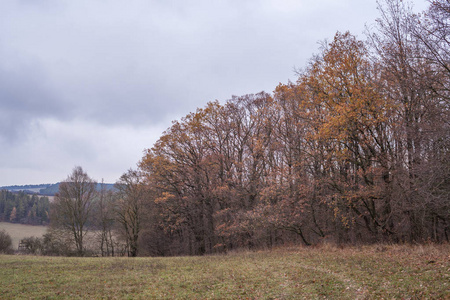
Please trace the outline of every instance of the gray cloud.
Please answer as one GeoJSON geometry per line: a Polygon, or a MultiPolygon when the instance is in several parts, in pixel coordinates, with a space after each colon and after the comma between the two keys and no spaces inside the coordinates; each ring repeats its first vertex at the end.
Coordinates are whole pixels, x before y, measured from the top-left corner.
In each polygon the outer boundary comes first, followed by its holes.
{"type": "MultiPolygon", "coordinates": [[[[63,179],[74,165],[80,165],[110,181],[117,178],[141,157],[143,148],[152,146],[161,132],[170,125],[171,120],[179,118],[215,99],[224,101],[232,96],[262,91],[271,92],[279,82],[295,81],[294,66],[302,67],[318,48],[317,41],[332,38],[336,31],[350,30],[361,37],[365,23],[372,23],[377,16],[375,1],[342,0],[254,0],[236,1],[185,0],[163,1],[159,0],[111,1],[83,0],[71,1],[49,0],[41,1],[21,0],[2,2],[0,13],[0,139],[0,162],[4,168],[0,170],[0,184],[25,184],[20,174],[27,173],[26,180],[40,181],[46,178],[51,181],[63,179]]],[[[426,0],[416,0],[422,10],[426,0]]]]}
{"type": "Polygon", "coordinates": [[[38,61],[45,67],[62,102],[76,104],[72,114],[107,123],[119,121],[150,124],[164,120],[168,115],[184,113],[195,108],[197,104],[218,98],[227,99],[233,94],[257,92],[263,89],[270,91],[280,81],[286,79],[296,61],[285,60],[287,52],[295,58],[300,47],[308,49],[308,55],[317,45],[307,37],[311,31],[316,33],[320,26],[314,25],[316,13],[320,11],[319,6],[297,5],[291,1],[236,2],[184,1],[165,2],[157,1],[139,1],[125,4],[121,1],[110,1],[107,5],[91,1],[73,1],[51,7],[47,5],[39,6],[26,1],[11,8],[5,22],[10,25],[3,36],[13,41],[12,46],[22,55],[38,61]],[[274,73],[285,74],[274,80],[274,73]],[[286,38],[291,39],[292,43],[286,44],[286,38]]]}
{"type": "Polygon", "coordinates": [[[45,77],[37,68],[30,66],[23,66],[12,69],[8,69],[0,65],[0,138],[10,142],[15,141],[27,133],[34,120],[55,115],[63,117],[67,114],[71,107],[70,103],[63,104],[59,100],[57,96],[51,89],[45,81],[45,77]]]}

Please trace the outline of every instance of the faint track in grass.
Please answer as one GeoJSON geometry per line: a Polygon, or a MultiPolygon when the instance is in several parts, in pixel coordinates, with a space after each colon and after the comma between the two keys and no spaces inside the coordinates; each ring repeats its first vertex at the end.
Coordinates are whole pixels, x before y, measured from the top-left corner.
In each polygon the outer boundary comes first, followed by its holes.
{"type": "Polygon", "coordinates": [[[358,284],[352,279],[344,275],[328,269],[320,267],[308,265],[303,263],[299,263],[298,265],[302,268],[308,270],[314,271],[316,272],[329,274],[345,284],[347,289],[353,291],[354,297],[355,295],[354,299],[366,299],[368,296],[368,289],[364,286],[362,286],[358,284]]]}

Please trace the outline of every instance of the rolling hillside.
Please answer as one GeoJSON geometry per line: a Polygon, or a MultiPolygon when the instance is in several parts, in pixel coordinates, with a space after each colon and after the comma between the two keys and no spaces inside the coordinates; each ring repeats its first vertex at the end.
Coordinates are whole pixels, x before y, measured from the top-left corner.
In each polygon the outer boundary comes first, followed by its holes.
{"type": "MultiPolygon", "coordinates": [[[[60,183],[56,183],[54,184],[49,184],[27,185],[22,185],[2,186],[1,185],[0,190],[7,190],[12,192],[16,192],[23,191],[27,193],[34,194],[36,194],[48,196],[53,196],[58,192],[59,186],[60,183]]],[[[106,190],[114,190],[114,184],[107,183],[103,184],[105,185],[106,190]]],[[[100,191],[101,189],[101,183],[97,183],[97,190],[100,191]]]]}

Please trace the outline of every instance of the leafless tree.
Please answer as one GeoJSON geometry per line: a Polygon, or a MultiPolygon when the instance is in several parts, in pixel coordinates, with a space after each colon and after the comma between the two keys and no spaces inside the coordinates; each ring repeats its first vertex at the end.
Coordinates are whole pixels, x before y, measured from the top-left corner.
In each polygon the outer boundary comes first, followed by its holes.
{"type": "Polygon", "coordinates": [[[53,205],[51,220],[53,226],[63,229],[67,234],[72,235],[75,245],[77,255],[84,256],[85,250],[83,242],[87,232],[86,225],[90,216],[93,206],[94,197],[96,196],[96,182],[86,174],[81,167],[77,166],[64,182],[60,182],[59,191],[56,195],[53,205]]]}
{"type": "Polygon", "coordinates": [[[146,196],[145,186],[142,183],[143,178],[140,172],[130,169],[120,177],[119,181],[115,185],[118,190],[119,197],[116,203],[117,220],[121,225],[127,244],[128,252],[128,256],[134,257],[138,255],[138,241],[141,230],[142,212],[144,203],[146,196]]]}
{"type": "Polygon", "coordinates": [[[113,229],[115,221],[114,208],[115,195],[113,191],[107,191],[103,182],[102,181],[96,208],[96,227],[98,230],[98,240],[100,244],[100,250],[102,256],[115,256],[115,247],[113,229]]]}

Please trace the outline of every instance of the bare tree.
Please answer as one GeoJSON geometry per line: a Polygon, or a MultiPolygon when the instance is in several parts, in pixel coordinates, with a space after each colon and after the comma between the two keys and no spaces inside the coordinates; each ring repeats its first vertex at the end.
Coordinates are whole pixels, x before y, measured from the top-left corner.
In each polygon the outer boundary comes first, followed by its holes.
{"type": "Polygon", "coordinates": [[[64,182],[61,183],[59,187],[59,192],[56,194],[52,212],[53,214],[51,220],[54,226],[62,229],[73,237],[76,249],[78,255],[83,256],[85,251],[83,242],[87,232],[86,225],[93,207],[93,201],[96,194],[96,182],[85,173],[81,167],[77,166],[64,182]]]}
{"type": "Polygon", "coordinates": [[[121,224],[126,241],[128,250],[128,256],[134,257],[138,255],[138,241],[141,230],[142,211],[145,198],[146,195],[145,188],[142,181],[143,177],[139,171],[130,169],[120,177],[119,181],[115,184],[119,192],[119,198],[116,204],[116,211],[119,223],[121,224]]]}
{"type": "Polygon", "coordinates": [[[96,217],[96,227],[98,231],[98,238],[100,245],[101,256],[115,256],[115,251],[113,228],[115,219],[114,212],[114,205],[115,195],[113,191],[107,191],[104,183],[102,179],[100,194],[99,195],[95,213],[96,217]]]}

